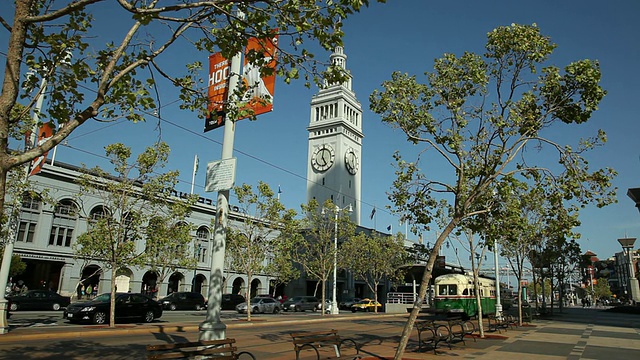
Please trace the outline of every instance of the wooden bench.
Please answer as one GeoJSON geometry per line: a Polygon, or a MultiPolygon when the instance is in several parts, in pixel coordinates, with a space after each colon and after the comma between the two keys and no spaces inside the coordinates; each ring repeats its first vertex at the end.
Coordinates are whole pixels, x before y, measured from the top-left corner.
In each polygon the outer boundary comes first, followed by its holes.
{"type": "Polygon", "coordinates": [[[256,360],[255,356],[249,352],[237,352],[237,348],[235,345],[235,339],[231,338],[220,340],[212,340],[191,342],[151,345],[146,346],[148,360],[167,359],[205,359],[228,360],[237,360],[241,357],[256,360]]]}
{"type": "Polygon", "coordinates": [[[450,341],[452,342],[457,339],[463,342],[466,346],[465,336],[471,336],[476,343],[476,340],[473,334],[476,330],[473,322],[466,320],[457,320],[455,321],[449,321],[450,334],[451,338],[450,341]]]}
{"type": "Polygon", "coordinates": [[[451,348],[451,329],[446,325],[439,325],[430,320],[416,321],[415,326],[418,332],[418,337],[419,343],[418,348],[422,349],[423,345],[429,345],[433,348],[434,354],[437,354],[436,350],[439,343],[446,342],[450,350],[451,348]]]}
{"type": "Polygon", "coordinates": [[[296,355],[296,360],[300,360],[300,352],[307,348],[312,349],[315,353],[318,360],[321,358],[320,352],[323,346],[331,346],[335,351],[335,358],[343,358],[360,359],[360,345],[352,339],[346,338],[341,338],[338,334],[338,330],[333,329],[327,331],[305,332],[291,333],[291,335],[296,355]],[[342,348],[345,343],[349,343],[355,350],[355,354],[351,355],[342,355],[342,348]]]}

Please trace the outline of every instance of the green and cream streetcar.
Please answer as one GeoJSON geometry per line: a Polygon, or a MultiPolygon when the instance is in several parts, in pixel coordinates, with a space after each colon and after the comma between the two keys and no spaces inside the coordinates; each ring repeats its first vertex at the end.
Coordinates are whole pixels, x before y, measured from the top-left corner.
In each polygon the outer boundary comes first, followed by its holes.
{"type": "MultiPolygon", "coordinates": [[[[452,316],[460,316],[465,319],[478,315],[478,308],[473,283],[473,276],[466,274],[459,274],[453,273],[439,276],[435,280],[435,296],[434,303],[436,311],[445,313],[452,316]]],[[[488,314],[495,313],[496,297],[495,280],[489,278],[479,277],[479,287],[482,310],[482,314],[488,314]]]]}

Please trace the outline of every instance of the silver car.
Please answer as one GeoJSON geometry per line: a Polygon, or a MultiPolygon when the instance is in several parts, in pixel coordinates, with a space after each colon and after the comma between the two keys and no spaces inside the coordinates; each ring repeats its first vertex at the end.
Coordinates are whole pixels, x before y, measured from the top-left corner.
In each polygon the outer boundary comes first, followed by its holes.
{"type": "MultiPolygon", "coordinates": [[[[261,297],[251,298],[250,302],[251,312],[254,313],[279,313],[281,310],[281,304],[276,300],[272,298],[261,297]]],[[[247,313],[247,303],[243,302],[236,306],[236,311],[239,313],[247,313]]]]}

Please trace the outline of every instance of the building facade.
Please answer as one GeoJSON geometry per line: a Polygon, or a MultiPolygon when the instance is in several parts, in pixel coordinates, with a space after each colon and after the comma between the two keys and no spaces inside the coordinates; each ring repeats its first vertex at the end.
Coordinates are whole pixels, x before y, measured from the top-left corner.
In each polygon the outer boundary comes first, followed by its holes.
{"type": "MultiPolygon", "coordinates": [[[[46,204],[37,198],[25,197],[22,203],[14,251],[27,265],[26,271],[9,280],[7,284],[24,285],[29,289],[47,288],[64,295],[77,296],[79,287],[91,288],[94,294],[109,292],[112,274],[101,261],[79,259],[74,256],[73,246],[78,236],[85,232],[92,216],[105,210],[99,198],[86,196],[81,199],[81,207],[76,198],[80,188],[75,181],[80,174],[79,168],[67,164],[56,162],[55,167],[47,163],[41,172],[29,179],[36,191],[47,191],[47,196],[54,201],[46,204]]],[[[213,228],[212,221],[215,217],[215,200],[201,197],[186,220],[196,229],[192,232],[194,255],[197,259],[197,267],[193,269],[178,269],[161,281],[156,273],[148,267],[132,267],[120,269],[115,273],[118,292],[143,292],[158,298],[177,291],[193,291],[201,293],[206,297],[209,278],[213,228]]],[[[225,282],[222,293],[260,294],[269,292],[269,277],[263,274],[254,277],[249,287],[246,275],[230,272],[225,269],[225,282]]],[[[241,218],[232,206],[229,223],[233,227],[241,218]]],[[[138,240],[137,247],[140,252],[144,250],[144,240],[138,240]]],[[[183,195],[176,192],[177,197],[183,195]]]]}

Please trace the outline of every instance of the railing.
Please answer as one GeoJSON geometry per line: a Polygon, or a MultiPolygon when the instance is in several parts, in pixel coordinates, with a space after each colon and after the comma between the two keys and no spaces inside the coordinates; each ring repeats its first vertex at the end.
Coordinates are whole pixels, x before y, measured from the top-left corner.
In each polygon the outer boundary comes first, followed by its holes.
{"type": "MultiPolygon", "coordinates": [[[[417,297],[417,294],[412,293],[396,292],[391,292],[387,294],[387,303],[396,304],[413,304],[414,302],[415,297],[417,297]]],[[[426,305],[428,302],[425,301],[423,305],[426,305]]]]}

